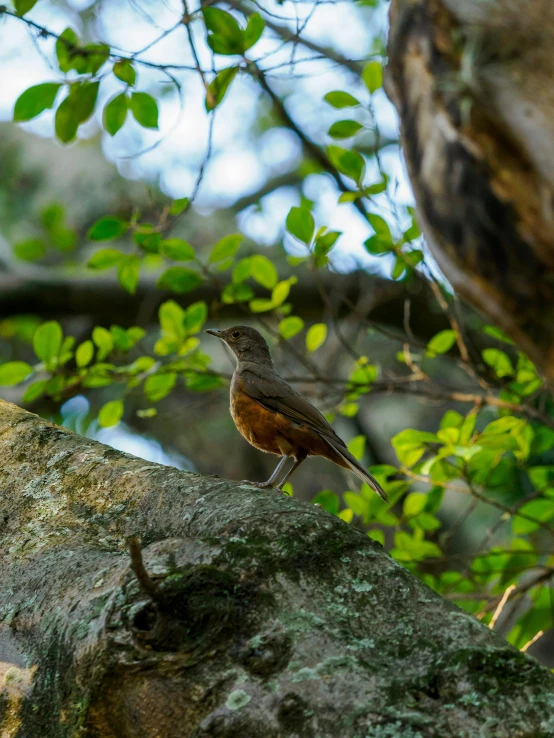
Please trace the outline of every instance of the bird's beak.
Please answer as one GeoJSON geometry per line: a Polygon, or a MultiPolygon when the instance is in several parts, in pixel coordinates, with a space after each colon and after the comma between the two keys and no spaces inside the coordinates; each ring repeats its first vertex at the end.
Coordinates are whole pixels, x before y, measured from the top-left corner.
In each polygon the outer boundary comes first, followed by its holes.
{"type": "Polygon", "coordinates": [[[206,329],[204,332],[206,333],[217,337],[223,339],[223,331],[219,330],[206,329]]]}

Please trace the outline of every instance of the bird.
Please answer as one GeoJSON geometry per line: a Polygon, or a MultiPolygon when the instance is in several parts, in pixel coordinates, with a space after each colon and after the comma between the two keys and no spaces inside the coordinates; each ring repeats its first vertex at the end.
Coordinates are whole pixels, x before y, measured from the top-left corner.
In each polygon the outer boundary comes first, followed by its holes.
{"type": "Polygon", "coordinates": [[[301,464],[310,456],[321,456],[344,468],[349,469],[372,488],[384,501],[388,502],[386,494],[374,477],[362,466],[348,450],[346,445],[319,411],[300,393],[288,384],[276,371],[267,342],[257,330],[249,326],[237,325],[223,330],[205,329],[206,333],[221,339],[233,352],[237,360],[230,387],[230,412],[237,428],[243,437],[256,449],[282,457],[272,475],[264,482],[247,482],[258,488],[276,488],[281,491],[283,486],[301,464]],[[279,483],[279,477],[290,458],[294,459],[294,463],[279,483]]]}

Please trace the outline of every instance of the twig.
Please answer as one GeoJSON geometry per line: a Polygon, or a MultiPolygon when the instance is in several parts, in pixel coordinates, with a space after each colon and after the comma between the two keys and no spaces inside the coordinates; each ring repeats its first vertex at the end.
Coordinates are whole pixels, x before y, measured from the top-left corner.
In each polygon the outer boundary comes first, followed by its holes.
{"type": "Polygon", "coordinates": [[[503,609],[511,594],[516,588],[516,585],[511,584],[506,590],[503,595],[494,612],[488,627],[492,630],[501,614],[503,609]]]}
{"type": "Polygon", "coordinates": [[[127,541],[131,562],[131,568],[135,575],[140,586],[144,593],[148,595],[153,601],[160,602],[164,599],[161,591],[159,585],[154,582],[148,573],[143,562],[141,546],[138,537],[134,536],[129,536],[127,541]]]}
{"type": "Polygon", "coordinates": [[[528,641],[520,650],[522,652],[526,652],[529,648],[531,646],[544,635],[544,632],[545,631],[541,630],[537,632],[533,638],[528,641]]]}

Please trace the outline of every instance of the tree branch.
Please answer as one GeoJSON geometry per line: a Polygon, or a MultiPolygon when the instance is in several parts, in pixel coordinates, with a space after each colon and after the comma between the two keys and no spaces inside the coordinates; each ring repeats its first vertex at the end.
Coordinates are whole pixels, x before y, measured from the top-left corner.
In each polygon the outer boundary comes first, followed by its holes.
{"type": "MultiPolygon", "coordinates": [[[[293,732],[330,738],[346,735],[355,738],[423,724],[429,735],[455,735],[462,723],[467,733],[477,734],[484,723],[501,727],[497,738],[554,732],[554,716],[549,708],[554,682],[551,672],[512,647],[494,632],[443,599],[389,558],[378,543],[319,508],[276,493],[152,464],[85,439],[6,403],[0,403],[0,520],[6,521],[0,543],[0,611],[12,644],[31,665],[29,686],[12,706],[4,692],[0,701],[0,721],[16,718],[19,733],[33,738],[74,734],[139,736],[254,735],[265,738],[293,732]],[[168,608],[154,608],[133,577],[121,545],[128,536],[141,534],[149,564],[163,580],[168,608]]],[[[136,555],[134,567],[147,590],[153,587],[136,555]]],[[[0,662],[6,659],[1,639],[0,662]]]]}

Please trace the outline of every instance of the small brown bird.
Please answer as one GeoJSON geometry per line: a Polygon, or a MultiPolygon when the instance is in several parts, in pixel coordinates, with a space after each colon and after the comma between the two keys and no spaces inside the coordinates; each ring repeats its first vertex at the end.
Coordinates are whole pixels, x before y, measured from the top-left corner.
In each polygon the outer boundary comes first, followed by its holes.
{"type": "Polygon", "coordinates": [[[321,456],[344,468],[350,469],[384,499],[388,501],[385,493],[377,482],[357,461],[320,412],[304,397],[279,376],[275,370],[268,346],[262,335],[251,327],[238,325],[224,330],[206,330],[205,332],[221,339],[231,348],[237,358],[237,365],[233,374],[230,392],[230,408],[233,419],[239,431],[250,444],[259,449],[282,457],[271,477],[264,483],[250,483],[261,488],[274,487],[289,457],[294,458],[294,463],[276,488],[280,490],[293,473],[308,456],[321,456]]]}

